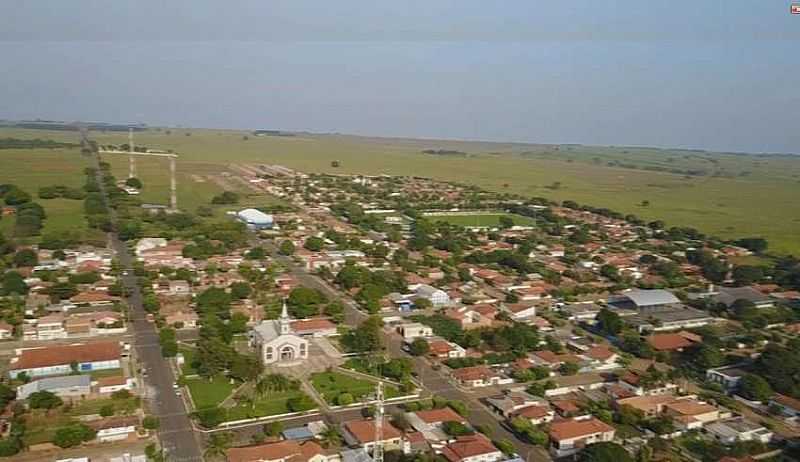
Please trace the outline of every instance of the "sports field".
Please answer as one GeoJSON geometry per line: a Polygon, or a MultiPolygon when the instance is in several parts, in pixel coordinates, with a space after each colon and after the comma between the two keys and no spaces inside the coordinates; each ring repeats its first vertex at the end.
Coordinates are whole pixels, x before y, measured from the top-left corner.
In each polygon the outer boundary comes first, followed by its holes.
{"type": "MultiPolygon", "coordinates": [[[[181,175],[201,174],[235,162],[280,164],[307,172],[414,175],[473,184],[492,190],[565,200],[632,213],[649,220],[662,219],[670,225],[693,226],[707,233],[727,238],[758,236],[767,237],[773,251],[800,253],[800,200],[800,156],[761,156],[686,150],[570,145],[546,145],[373,138],[338,135],[255,136],[245,131],[221,130],[152,129],[136,135],[136,144],[175,150],[181,155],[179,170],[181,175]],[[442,156],[421,153],[426,149],[446,149],[462,151],[466,156],[442,156]],[[331,166],[333,160],[340,161],[338,169],[331,166]]],[[[166,168],[154,166],[152,173],[142,169],[141,177],[149,191],[143,197],[164,203],[167,194],[166,168]]],[[[213,195],[212,186],[193,181],[179,181],[179,201],[187,209],[213,195]]],[[[0,136],[75,141],[77,133],[34,130],[0,129],[0,136]]],[[[99,143],[123,143],[127,141],[127,133],[92,133],[99,143]]],[[[125,161],[124,157],[114,162],[116,175],[124,177],[125,161]]],[[[30,167],[42,167],[35,158],[30,167]]]]}

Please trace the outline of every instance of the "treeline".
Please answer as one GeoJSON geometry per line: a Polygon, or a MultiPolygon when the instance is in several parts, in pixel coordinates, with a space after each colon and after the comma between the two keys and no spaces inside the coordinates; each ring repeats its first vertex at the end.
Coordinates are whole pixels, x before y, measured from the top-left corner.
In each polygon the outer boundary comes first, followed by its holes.
{"type": "Polygon", "coordinates": [[[47,186],[39,188],[38,195],[40,199],[50,199],[61,198],[77,200],[83,200],[87,197],[86,191],[80,188],[72,188],[61,185],[57,185],[53,186],[47,186]]]}
{"type": "Polygon", "coordinates": [[[79,147],[81,145],[74,143],[58,142],[53,140],[32,139],[0,138],[0,149],[35,149],[39,148],[48,149],[66,148],[70,149],[79,147]]]}
{"type": "Polygon", "coordinates": [[[40,204],[33,202],[30,194],[13,184],[4,184],[0,186],[0,196],[7,205],[15,208],[16,219],[13,233],[15,237],[27,238],[40,235],[46,215],[44,209],[40,204]]]}

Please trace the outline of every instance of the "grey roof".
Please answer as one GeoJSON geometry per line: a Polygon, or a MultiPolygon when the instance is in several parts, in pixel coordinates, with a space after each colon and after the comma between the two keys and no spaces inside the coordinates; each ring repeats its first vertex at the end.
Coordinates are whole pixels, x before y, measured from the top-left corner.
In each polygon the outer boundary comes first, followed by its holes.
{"type": "Polygon", "coordinates": [[[675,295],[668,291],[661,289],[646,290],[640,289],[635,289],[623,293],[622,295],[628,298],[639,307],[644,307],[657,305],[676,304],[680,303],[680,301],[675,295]]]}
{"type": "Polygon", "coordinates": [[[768,296],[751,287],[737,287],[733,288],[729,287],[724,287],[719,289],[719,294],[713,297],[713,300],[719,303],[722,303],[728,306],[732,305],[737,300],[742,299],[747,300],[755,304],[769,303],[771,300],[768,296]]]}
{"type": "Polygon", "coordinates": [[[249,223],[258,224],[271,224],[273,221],[273,217],[258,210],[253,208],[250,208],[239,211],[237,215],[239,218],[249,223]]]}
{"type": "Polygon", "coordinates": [[[296,427],[287,429],[282,432],[283,438],[290,440],[300,440],[311,439],[315,436],[313,434],[307,427],[303,426],[304,427],[296,427]]]}
{"type": "Polygon", "coordinates": [[[373,462],[372,458],[368,454],[364,448],[359,448],[355,449],[348,449],[341,451],[342,462],[373,462]]]}
{"type": "Polygon", "coordinates": [[[91,376],[87,375],[71,375],[67,376],[45,378],[28,383],[18,387],[18,395],[23,398],[28,396],[33,393],[41,391],[50,391],[67,388],[76,387],[89,387],[91,384],[91,376]]]}

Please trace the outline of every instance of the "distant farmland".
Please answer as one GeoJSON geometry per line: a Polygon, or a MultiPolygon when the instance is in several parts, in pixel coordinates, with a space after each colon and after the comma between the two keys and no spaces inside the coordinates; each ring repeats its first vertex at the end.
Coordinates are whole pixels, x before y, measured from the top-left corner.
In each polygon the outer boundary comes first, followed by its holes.
{"type": "MultiPolygon", "coordinates": [[[[634,214],[648,220],[662,219],[670,225],[695,227],[709,234],[727,238],[762,236],[769,239],[772,251],[800,253],[800,160],[800,156],[780,155],[750,155],[692,150],[570,145],[551,145],[375,138],[338,135],[253,136],[250,132],[227,130],[150,129],[136,133],[137,145],[172,149],[180,154],[179,173],[187,176],[179,180],[179,198],[189,210],[214,194],[214,187],[207,183],[193,183],[188,175],[195,173],[202,175],[225,168],[232,162],[280,164],[306,172],[409,175],[472,184],[491,190],[577,202],[634,214]],[[425,149],[465,152],[467,157],[424,154],[425,149]]],[[[60,131],[0,129],[0,137],[35,138],[74,142],[78,134],[60,131]]],[[[145,199],[164,202],[167,196],[166,170],[153,165],[152,178],[141,175],[148,191],[145,199]]],[[[120,144],[127,142],[127,133],[94,132],[90,135],[100,143],[120,144]]],[[[113,162],[115,175],[125,175],[124,157],[113,162]]],[[[29,162],[19,162],[17,168],[37,168],[36,157],[29,162]]]]}

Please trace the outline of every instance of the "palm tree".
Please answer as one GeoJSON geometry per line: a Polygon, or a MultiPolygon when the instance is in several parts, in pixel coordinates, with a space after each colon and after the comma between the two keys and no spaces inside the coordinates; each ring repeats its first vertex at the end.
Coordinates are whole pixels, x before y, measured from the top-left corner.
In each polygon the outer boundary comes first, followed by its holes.
{"type": "Polygon", "coordinates": [[[260,378],[255,384],[254,389],[256,396],[263,398],[270,392],[271,387],[269,383],[266,378],[260,378]]]}
{"type": "Polygon", "coordinates": [[[232,441],[232,435],[229,433],[216,433],[211,435],[207,443],[206,449],[203,457],[211,459],[219,457],[225,458],[226,450],[229,448],[232,441]]]}
{"type": "Polygon", "coordinates": [[[323,447],[327,448],[336,447],[340,447],[342,440],[342,438],[336,427],[332,425],[328,425],[325,430],[320,433],[321,440],[323,447]]]}

